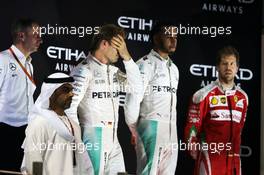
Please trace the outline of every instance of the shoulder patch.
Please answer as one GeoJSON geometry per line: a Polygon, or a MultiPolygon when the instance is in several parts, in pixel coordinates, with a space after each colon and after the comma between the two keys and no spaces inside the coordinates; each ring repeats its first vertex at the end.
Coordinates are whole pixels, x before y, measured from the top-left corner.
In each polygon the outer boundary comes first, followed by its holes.
{"type": "Polygon", "coordinates": [[[247,105],[249,105],[249,100],[246,92],[239,87],[237,85],[237,90],[242,93],[245,97],[247,102],[247,105]]]}
{"type": "Polygon", "coordinates": [[[89,77],[90,73],[89,69],[85,66],[83,65],[79,66],[78,66],[72,71],[71,76],[73,76],[75,80],[80,81],[87,81],[85,80],[89,77]]]}
{"type": "Polygon", "coordinates": [[[196,92],[195,92],[193,96],[192,101],[196,104],[200,103],[208,94],[210,92],[215,88],[216,88],[216,87],[215,83],[212,83],[202,88],[196,92]]]}
{"type": "Polygon", "coordinates": [[[144,68],[144,64],[142,63],[141,63],[137,66],[139,67],[139,71],[142,72],[143,72],[144,68]]]}

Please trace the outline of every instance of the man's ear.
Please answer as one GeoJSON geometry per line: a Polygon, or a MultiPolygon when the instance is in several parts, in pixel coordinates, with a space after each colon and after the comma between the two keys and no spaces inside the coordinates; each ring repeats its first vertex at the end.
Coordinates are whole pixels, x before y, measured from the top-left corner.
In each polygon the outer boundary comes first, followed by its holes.
{"type": "Polygon", "coordinates": [[[153,41],[154,45],[158,45],[156,44],[159,43],[159,35],[157,34],[153,36],[153,41]]]}
{"type": "Polygon", "coordinates": [[[219,65],[216,65],[216,71],[219,71],[219,65]]]}
{"type": "Polygon", "coordinates": [[[24,43],[25,38],[25,34],[22,32],[18,32],[17,35],[18,35],[19,41],[23,41],[24,43]]]}
{"type": "Polygon", "coordinates": [[[106,44],[107,48],[110,44],[111,46],[111,40],[110,42],[106,40],[103,40],[105,46],[106,44]]]}
{"type": "Polygon", "coordinates": [[[108,41],[104,40],[102,40],[100,44],[100,48],[103,49],[107,48],[109,45],[110,45],[108,41]]]}
{"type": "Polygon", "coordinates": [[[236,74],[237,74],[239,70],[239,66],[237,66],[236,74]]]}

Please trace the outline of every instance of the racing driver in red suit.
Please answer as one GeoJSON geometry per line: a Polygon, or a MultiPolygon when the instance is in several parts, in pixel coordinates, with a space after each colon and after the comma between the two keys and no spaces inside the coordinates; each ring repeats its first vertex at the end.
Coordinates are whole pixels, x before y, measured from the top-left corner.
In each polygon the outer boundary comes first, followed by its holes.
{"type": "Polygon", "coordinates": [[[195,166],[194,175],[241,175],[240,148],[242,130],[245,122],[248,103],[248,98],[246,93],[239,87],[235,85],[234,80],[236,74],[238,70],[239,62],[239,55],[236,49],[230,46],[222,48],[218,53],[217,60],[218,79],[212,83],[199,90],[193,95],[189,108],[186,127],[185,128],[185,137],[190,155],[196,160],[195,166]]]}

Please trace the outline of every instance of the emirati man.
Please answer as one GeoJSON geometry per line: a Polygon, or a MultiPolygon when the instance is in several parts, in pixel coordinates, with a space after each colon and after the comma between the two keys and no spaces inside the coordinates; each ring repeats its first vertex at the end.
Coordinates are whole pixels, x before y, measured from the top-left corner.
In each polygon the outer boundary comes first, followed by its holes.
{"type": "Polygon", "coordinates": [[[29,175],[37,174],[36,170],[33,170],[34,164],[38,163],[42,163],[42,169],[39,173],[45,175],[80,175],[87,174],[88,164],[87,166],[88,158],[84,146],[81,140],[81,131],[79,125],[72,120],[65,114],[65,110],[69,108],[71,104],[73,95],[72,89],[73,89],[71,84],[74,80],[73,78],[63,73],[54,73],[49,76],[44,82],[41,88],[41,92],[29,115],[29,122],[26,131],[26,137],[22,146],[24,150],[24,157],[21,168],[22,173],[29,175]]]}

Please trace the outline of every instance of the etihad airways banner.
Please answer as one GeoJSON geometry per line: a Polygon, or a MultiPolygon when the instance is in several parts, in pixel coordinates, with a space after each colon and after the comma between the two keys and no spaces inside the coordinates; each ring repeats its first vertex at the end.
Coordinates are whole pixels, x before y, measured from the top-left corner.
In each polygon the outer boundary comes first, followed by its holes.
{"type": "MultiPolygon", "coordinates": [[[[241,59],[240,68],[236,77],[236,81],[247,93],[249,97],[249,106],[247,118],[242,136],[242,146],[241,153],[243,174],[259,174],[260,150],[260,57],[261,44],[260,40],[261,28],[261,5],[259,0],[210,0],[160,1],[160,3],[143,1],[138,2],[112,1],[105,2],[93,1],[69,1],[47,0],[42,2],[25,0],[20,2],[6,1],[0,8],[1,27],[0,31],[0,50],[7,49],[11,44],[10,26],[14,18],[27,16],[33,18],[41,23],[41,34],[44,41],[38,52],[33,54],[34,77],[37,83],[35,98],[38,96],[43,78],[54,72],[63,72],[68,73],[81,61],[88,55],[88,48],[92,35],[98,33],[98,27],[107,23],[112,23],[124,28],[127,32],[126,39],[128,48],[135,61],[148,53],[151,47],[149,33],[153,25],[160,20],[170,21],[176,25],[178,34],[177,50],[171,57],[174,63],[178,66],[180,74],[179,86],[177,92],[178,97],[177,108],[177,121],[179,141],[183,142],[183,131],[186,121],[188,104],[192,94],[200,88],[208,84],[217,78],[217,72],[215,66],[216,51],[225,45],[232,45],[239,51],[241,59]]],[[[120,110],[120,120],[118,134],[124,155],[126,168],[129,173],[134,173],[136,169],[136,162],[134,149],[130,143],[130,134],[124,120],[122,108],[120,110]]],[[[194,162],[184,150],[179,150],[177,174],[192,174],[194,162]]],[[[123,68],[122,63],[118,61],[117,66],[123,68]]],[[[12,142],[12,138],[6,137],[7,142],[12,142]]]]}

